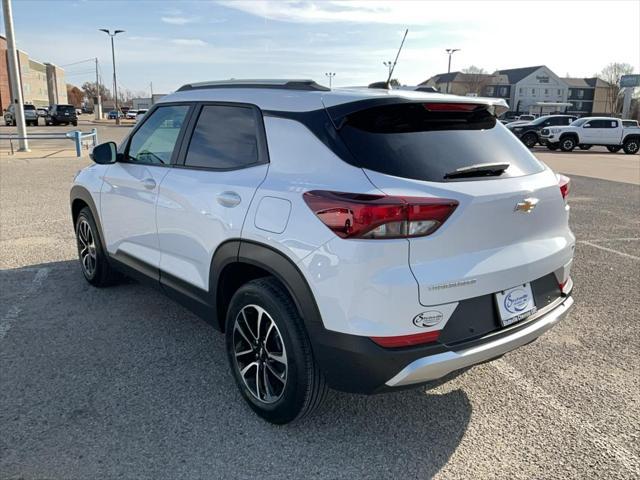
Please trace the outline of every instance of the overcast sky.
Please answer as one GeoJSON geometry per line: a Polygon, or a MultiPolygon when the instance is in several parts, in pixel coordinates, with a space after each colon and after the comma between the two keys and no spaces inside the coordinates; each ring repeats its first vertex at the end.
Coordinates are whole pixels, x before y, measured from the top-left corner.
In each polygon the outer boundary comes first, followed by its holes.
{"type": "MultiPolygon", "coordinates": [[[[18,46],[36,60],[64,65],[98,56],[105,82],[110,86],[112,72],[109,40],[98,28],[123,29],[127,32],[116,37],[116,56],[119,84],[131,90],[148,90],[151,81],[155,92],[167,93],[188,82],[232,78],[311,78],[326,84],[325,72],[336,72],[334,86],[362,85],[385,78],[386,68],[382,62],[394,58],[405,28],[409,33],[394,76],[405,84],[415,84],[447,69],[446,48],[461,48],[453,57],[452,71],[474,64],[489,71],[544,64],[560,75],[591,76],[611,61],[631,63],[637,73],[640,69],[640,1],[499,1],[495,2],[343,1],[102,1],[47,1],[13,0],[13,11],[18,46]]],[[[79,85],[94,78],[90,62],[66,66],[67,82],[79,85]]]]}

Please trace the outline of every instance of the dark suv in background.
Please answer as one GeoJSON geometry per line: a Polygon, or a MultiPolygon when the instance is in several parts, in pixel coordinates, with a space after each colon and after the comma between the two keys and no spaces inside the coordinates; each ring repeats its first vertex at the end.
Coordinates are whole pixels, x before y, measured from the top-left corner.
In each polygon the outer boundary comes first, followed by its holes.
{"type": "Polygon", "coordinates": [[[62,104],[58,104],[50,107],[45,119],[46,125],[59,125],[61,124],[77,126],[77,116],[75,108],[73,105],[62,104]]]}
{"type": "Polygon", "coordinates": [[[515,135],[529,148],[533,148],[537,144],[541,142],[539,136],[542,128],[553,126],[564,126],[568,125],[578,118],[576,116],[566,115],[547,115],[538,118],[528,123],[523,124],[507,125],[507,128],[515,135]]]}

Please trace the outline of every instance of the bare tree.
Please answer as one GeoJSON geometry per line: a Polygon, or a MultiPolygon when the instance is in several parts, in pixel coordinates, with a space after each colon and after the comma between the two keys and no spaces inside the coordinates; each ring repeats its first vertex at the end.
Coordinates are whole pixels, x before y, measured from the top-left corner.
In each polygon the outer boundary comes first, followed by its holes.
{"type": "Polygon", "coordinates": [[[462,69],[462,73],[460,82],[463,86],[467,93],[473,93],[478,95],[482,95],[487,85],[491,83],[492,77],[488,72],[481,68],[473,65],[462,69]]]}
{"type": "Polygon", "coordinates": [[[82,106],[85,94],[81,89],[76,86],[67,83],[67,92],[68,102],[74,106],[74,107],[79,108],[82,106]]]}
{"type": "MultiPolygon", "coordinates": [[[[98,90],[95,82],[85,82],[81,87],[84,93],[87,98],[92,99],[97,96],[98,90]]],[[[112,98],[111,92],[102,83],[99,86],[100,97],[101,96],[103,100],[111,100],[112,98]]]]}
{"type": "Polygon", "coordinates": [[[602,70],[599,76],[602,80],[608,83],[607,87],[607,99],[605,108],[609,114],[614,114],[619,113],[622,108],[622,103],[619,98],[620,88],[619,84],[621,76],[633,73],[634,69],[632,65],[625,63],[620,63],[612,62],[602,70]]]}

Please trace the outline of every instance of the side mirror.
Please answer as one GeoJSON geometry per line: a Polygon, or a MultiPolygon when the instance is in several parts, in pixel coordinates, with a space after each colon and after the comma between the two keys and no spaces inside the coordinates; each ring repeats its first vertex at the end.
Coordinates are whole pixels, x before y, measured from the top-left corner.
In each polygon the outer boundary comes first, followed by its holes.
{"type": "Polygon", "coordinates": [[[117,156],[117,147],[115,142],[107,142],[99,145],[94,148],[90,156],[93,161],[98,164],[112,164],[116,162],[117,156]]]}

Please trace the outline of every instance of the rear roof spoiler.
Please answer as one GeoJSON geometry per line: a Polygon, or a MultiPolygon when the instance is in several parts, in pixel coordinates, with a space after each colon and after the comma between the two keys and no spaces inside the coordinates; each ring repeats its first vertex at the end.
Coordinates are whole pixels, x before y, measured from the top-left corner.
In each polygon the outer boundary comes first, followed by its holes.
{"type": "Polygon", "coordinates": [[[440,97],[421,99],[389,96],[385,97],[372,98],[325,107],[336,128],[340,128],[347,116],[351,114],[366,109],[386,105],[405,103],[455,103],[474,104],[480,106],[484,106],[492,115],[496,117],[509,110],[509,106],[505,100],[500,98],[482,97],[460,97],[444,95],[440,97]]]}

